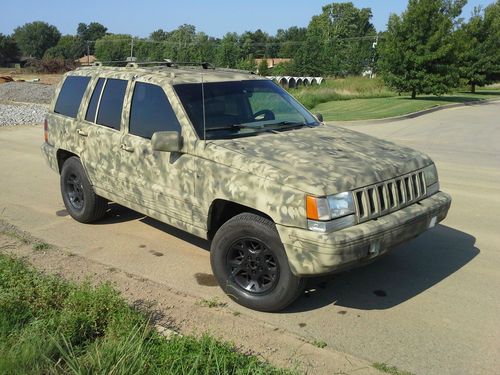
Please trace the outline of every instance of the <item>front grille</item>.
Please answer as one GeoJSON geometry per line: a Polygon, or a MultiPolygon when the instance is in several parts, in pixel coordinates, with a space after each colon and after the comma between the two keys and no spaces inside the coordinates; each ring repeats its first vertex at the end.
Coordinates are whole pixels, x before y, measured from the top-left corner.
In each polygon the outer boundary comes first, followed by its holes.
{"type": "Polygon", "coordinates": [[[363,222],[389,213],[416,202],[426,195],[426,186],[424,178],[424,172],[420,170],[389,180],[353,191],[358,219],[358,222],[363,222]]]}

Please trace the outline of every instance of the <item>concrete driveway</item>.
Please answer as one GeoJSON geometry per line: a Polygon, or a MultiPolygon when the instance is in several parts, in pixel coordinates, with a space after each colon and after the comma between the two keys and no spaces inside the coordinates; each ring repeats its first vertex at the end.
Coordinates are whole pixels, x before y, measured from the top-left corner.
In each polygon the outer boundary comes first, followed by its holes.
{"type": "MultiPolygon", "coordinates": [[[[285,312],[278,314],[266,314],[246,310],[245,314],[265,321],[310,340],[325,341],[329,347],[375,362],[385,362],[418,374],[491,374],[499,372],[500,361],[500,103],[495,103],[450,109],[413,119],[377,125],[363,124],[343,125],[353,129],[413,147],[428,153],[438,165],[442,189],[452,195],[453,201],[449,216],[442,224],[369,266],[339,275],[309,280],[307,293],[285,312]]],[[[59,195],[58,176],[46,167],[39,151],[43,130],[39,127],[8,127],[0,129],[0,217],[62,248],[83,256],[150,279],[198,298],[225,297],[213,281],[209,264],[208,244],[204,241],[119,206],[113,206],[109,215],[102,221],[93,225],[78,224],[68,217],[59,195]]]]}

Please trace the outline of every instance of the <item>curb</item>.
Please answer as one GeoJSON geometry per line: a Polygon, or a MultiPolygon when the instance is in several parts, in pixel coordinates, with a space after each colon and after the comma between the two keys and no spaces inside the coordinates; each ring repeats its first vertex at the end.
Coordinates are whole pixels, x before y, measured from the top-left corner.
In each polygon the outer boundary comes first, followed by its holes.
{"type": "Polygon", "coordinates": [[[407,119],[411,119],[415,118],[431,113],[442,110],[459,107],[482,105],[487,105],[493,102],[500,102],[500,99],[480,99],[472,101],[463,103],[456,103],[441,105],[437,105],[433,107],[404,115],[398,116],[379,119],[358,120],[342,121],[326,121],[329,123],[336,125],[364,125],[375,124],[388,123],[395,122],[407,119]]]}

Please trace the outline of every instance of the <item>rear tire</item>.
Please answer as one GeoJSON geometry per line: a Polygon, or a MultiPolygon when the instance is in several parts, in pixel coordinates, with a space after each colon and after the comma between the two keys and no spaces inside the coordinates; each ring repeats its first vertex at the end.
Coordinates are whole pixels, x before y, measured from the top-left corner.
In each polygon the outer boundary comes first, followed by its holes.
{"type": "Polygon", "coordinates": [[[78,157],[70,157],[64,163],[61,170],[60,183],[61,192],[64,204],[71,217],[76,220],[83,223],[89,223],[97,220],[103,217],[107,209],[107,201],[95,193],[83,167],[78,157]]]}
{"type": "Polygon", "coordinates": [[[234,217],[222,225],[215,235],[211,247],[211,264],[214,275],[224,292],[233,300],[242,305],[255,310],[271,312],[282,310],[293,302],[303,290],[305,283],[304,279],[296,276],[291,272],[285,251],[274,223],[266,218],[250,213],[243,213],[234,217]]]}

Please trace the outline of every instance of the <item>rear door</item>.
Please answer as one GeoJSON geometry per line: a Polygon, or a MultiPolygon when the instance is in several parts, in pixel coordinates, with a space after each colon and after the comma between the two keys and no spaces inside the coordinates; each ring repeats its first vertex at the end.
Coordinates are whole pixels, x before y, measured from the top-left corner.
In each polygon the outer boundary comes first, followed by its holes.
{"type": "Polygon", "coordinates": [[[118,166],[120,162],[120,144],[123,128],[122,123],[124,100],[129,81],[124,79],[120,79],[96,77],[94,88],[87,107],[82,124],[78,132],[79,136],[85,139],[86,145],[81,157],[90,179],[95,186],[113,193],[118,193],[117,188],[118,166]]]}
{"type": "Polygon", "coordinates": [[[47,118],[50,131],[50,142],[57,147],[71,152],[80,155],[85,145],[78,134],[78,132],[81,126],[80,109],[84,105],[86,96],[90,90],[89,85],[91,78],[90,76],[78,76],[69,75],[65,79],[58,94],[53,111],[48,114],[47,118]]]}
{"type": "Polygon", "coordinates": [[[134,203],[168,216],[174,219],[174,225],[183,227],[183,223],[192,223],[192,202],[194,190],[193,156],[183,153],[158,152],[152,150],[151,137],[156,131],[179,131],[182,135],[182,128],[164,90],[161,86],[145,82],[136,81],[133,88],[130,107],[128,131],[123,135],[120,152],[122,161],[119,173],[119,179],[124,182],[127,189],[127,198],[134,203]]]}

